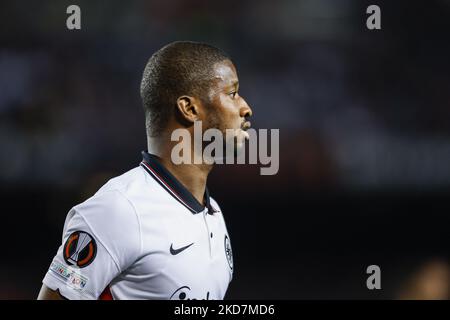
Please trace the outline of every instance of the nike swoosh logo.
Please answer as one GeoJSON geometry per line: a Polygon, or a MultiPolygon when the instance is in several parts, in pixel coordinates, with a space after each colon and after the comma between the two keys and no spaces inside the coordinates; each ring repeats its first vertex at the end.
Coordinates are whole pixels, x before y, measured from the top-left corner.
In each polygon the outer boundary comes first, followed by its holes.
{"type": "Polygon", "coordinates": [[[186,246],[176,249],[173,248],[173,244],[171,244],[170,248],[170,252],[172,255],[176,255],[180,253],[194,244],[194,242],[186,246]]]}

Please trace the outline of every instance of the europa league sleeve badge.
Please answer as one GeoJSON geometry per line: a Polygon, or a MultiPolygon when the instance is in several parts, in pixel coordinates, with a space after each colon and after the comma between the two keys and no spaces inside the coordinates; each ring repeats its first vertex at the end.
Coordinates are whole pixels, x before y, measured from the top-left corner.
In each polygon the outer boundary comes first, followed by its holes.
{"type": "Polygon", "coordinates": [[[66,242],[64,246],[63,255],[65,260],[67,264],[75,266],[82,268],[87,266],[92,263],[96,256],[97,248],[96,243],[94,239],[90,234],[83,231],[74,231],[69,237],[66,242]]]}

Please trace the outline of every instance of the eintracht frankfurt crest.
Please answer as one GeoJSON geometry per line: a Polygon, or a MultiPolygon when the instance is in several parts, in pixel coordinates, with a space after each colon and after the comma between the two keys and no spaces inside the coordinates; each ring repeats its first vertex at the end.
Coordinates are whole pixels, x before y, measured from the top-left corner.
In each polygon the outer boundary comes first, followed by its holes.
{"type": "Polygon", "coordinates": [[[227,235],[225,235],[224,245],[225,249],[225,254],[229,265],[231,269],[232,271],[233,269],[233,257],[232,250],[231,246],[230,241],[227,235]]]}
{"type": "Polygon", "coordinates": [[[65,260],[69,265],[73,265],[77,266],[81,268],[88,266],[95,258],[96,254],[96,243],[93,237],[89,234],[85,232],[81,231],[76,231],[71,234],[67,240],[64,246],[64,250],[63,255],[65,260]]]}

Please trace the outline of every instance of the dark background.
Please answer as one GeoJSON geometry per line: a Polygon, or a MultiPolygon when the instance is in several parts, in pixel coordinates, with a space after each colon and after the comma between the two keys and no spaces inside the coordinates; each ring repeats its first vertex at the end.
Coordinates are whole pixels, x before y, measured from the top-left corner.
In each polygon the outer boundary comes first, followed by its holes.
{"type": "Polygon", "coordinates": [[[166,43],[176,40],[203,41],[220,47],[231,55],[239,73],[241,92],[255,113],[252,122],[254,128],[280,129],[280,170],[276,176],[261,176],[257,165],[216,166],[209,180],[209,189],[224,211],[234,251],[235,274],[227,295],[231,299],[356,299],[449,298],[448,231],[450,202],[450,1],[383,1],[369,2],[353,0],[213,1],[21,1],[2,1],[0,8],[0,199],[1,206],[0,299],[36,299],[44,275],[60,243],[64,218],[71,207],[89,197],[110,178],[137,166],[146,143],[143,115],[139,95],[139,85],[143,69],[149,56],[166,43]],[[66,27],[66,8],[71,4],[80,5],[82,30],[70,32],[66,27]],[[366,27],[366,9],[369,4],[380,5],[382,30],[369,31],[366,27]],[[371,291],[366,288],[366,267],[372,264],[380,265],[382,289],[371,291]]]}

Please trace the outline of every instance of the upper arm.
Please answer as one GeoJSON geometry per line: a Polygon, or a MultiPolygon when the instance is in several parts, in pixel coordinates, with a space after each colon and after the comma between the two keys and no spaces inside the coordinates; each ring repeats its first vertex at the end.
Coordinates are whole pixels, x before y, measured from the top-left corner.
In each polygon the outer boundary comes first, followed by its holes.
{"type": "Polygon", "coordinates": [[[49,288],[44,284],[43,284],[38,295],[37,300],[63,300],[67,299],[63,297],[59,292],[59,290],[54,291],[49,288]]]}
{"type": "Polygon", "coordinates": [[[44,286],[41,290],[43,297],[54,297],[57,289],[64,298],[73,299],[97,299],[103,291],[120,273],[131,265],[139,257],[141,240],[139,224],[134,209],[125,197],[115,192],[109,192],[94,197],[75,207],[69,213],[64,228],[62,242],[43,281],[44,286]]]}

